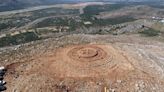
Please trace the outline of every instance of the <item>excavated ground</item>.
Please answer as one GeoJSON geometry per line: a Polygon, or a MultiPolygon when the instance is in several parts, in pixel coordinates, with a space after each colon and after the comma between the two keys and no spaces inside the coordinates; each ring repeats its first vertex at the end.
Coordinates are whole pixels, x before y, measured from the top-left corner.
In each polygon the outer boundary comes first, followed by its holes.
{"type": "MultiPolygon", "coordinates": [[[[103,77],[110,77],[109,75],[115,74],[111,71],[116,70],[115,73],[120,72],[120,71],[125,73],[133,70],[134,69],[132,65],[116,50],[109,45],[90,45],[86,44],[88,45],[79,45],[67,46],[64,48],[59,48],[55,53],[55,54],[50,56],[48,55],[41,57],[41,60],[45,60],[47,67],[44,68],[49,68],[47,72],[49,72],[49,74],[55,75],[58,77],[103,77]],[[49,65],[48,63],[49,61],[49,65]]],[[[43,69],[46,70],[48,69],[43,69]]],[[[121,73],[120,75],[122,75],[121,73]]]]}
{"type": "Polygon", "coordinates": [[[7,82],[7,92],[163,92],[164,90],[163,86],[164,72],[163,74],[164,69],[163,65],[164,45],[163,43],[152,41],[150,42],[146,39],[133,36],[122,36],[118,37],[110,36],[102,36],[80,35],[72,35],[64,37],[57,39],[50,39],[43,41],[31,44],[25,45],[14,51],[12,57],[8,55],[2,58],[8,58],[7,62],[3,59],[1,59],[3,65],[6,65],[8,70],[5,79],[7,82]],[[156,42],[155,46],[152,44],[156,42]]]}

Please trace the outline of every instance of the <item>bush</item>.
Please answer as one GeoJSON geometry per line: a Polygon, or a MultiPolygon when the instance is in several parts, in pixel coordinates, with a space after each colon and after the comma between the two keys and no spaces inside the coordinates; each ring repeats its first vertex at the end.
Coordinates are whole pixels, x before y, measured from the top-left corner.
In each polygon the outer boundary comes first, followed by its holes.
{"type": "Polygon", "coordinates": [[[139,32],[139,33],[144,35],[147,36],[155,36],[159,35],[160,31],[150,28],[148,29],[147,29],[143,31],[139,32]]]}

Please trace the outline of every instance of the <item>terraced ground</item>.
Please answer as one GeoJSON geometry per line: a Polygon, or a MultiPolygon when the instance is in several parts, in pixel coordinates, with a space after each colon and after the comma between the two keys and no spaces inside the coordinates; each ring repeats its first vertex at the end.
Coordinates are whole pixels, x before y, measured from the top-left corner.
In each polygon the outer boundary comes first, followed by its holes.
{"type": "Polygon", "coordinates": [[[164,49],[164,43],[154,40],[150,40],[149,38],[141,37],[138,35],[123,35],[119,36],[105,35],[74,35],[76,34],[56,38],[52,38],[22,45],[21,46],[4,50],[5,49],[1,50],[1,65],[7,65],[8,70],[5,79],[7,82],[7,92],[21,91],[28,92],[34,91],[37,92],[75,92],[96,92],[103,92],[106,90],[120,92],[137,92],[141,91],[148,92],[152,91],[159,92],[163,92],[164,80],[164,65],[163,61],[164,49]]]}

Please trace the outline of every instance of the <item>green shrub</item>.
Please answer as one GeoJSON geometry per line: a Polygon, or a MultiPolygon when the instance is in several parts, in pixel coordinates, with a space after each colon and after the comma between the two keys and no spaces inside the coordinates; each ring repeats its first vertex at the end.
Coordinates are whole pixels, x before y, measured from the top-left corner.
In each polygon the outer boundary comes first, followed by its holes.
{"type": "Polygon", "coordinates": [[[149,37],[154,36],[155,36],[159,35],[160,31],[159,31],[151,28],[147,29],[138,33],[142,34],[146,36],[151,36],[149,37]]]}

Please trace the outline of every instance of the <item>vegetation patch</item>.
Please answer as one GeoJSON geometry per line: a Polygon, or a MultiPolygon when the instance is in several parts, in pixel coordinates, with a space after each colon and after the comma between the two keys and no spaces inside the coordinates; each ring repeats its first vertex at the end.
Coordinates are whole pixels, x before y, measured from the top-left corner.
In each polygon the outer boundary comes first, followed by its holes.
{"type": "Polygon", "coordinates": [[[84,14],[92,15],[96,15],[100,13],[100,12],[111,11],[119,9],[122,9],[120,8],[127,6],[124,4],[108,4],[104,5],[92,5],[88,6],[85,8],[84,9],[84,14]]]}
{"type": "Polygon", "coordinates": [[[104,19],[100,19],[94,20],[94,23],[97,25],[103,26],[106,25],[113,25],[127,22],[135,21],[137,19],[135,19],[131,17],[126,16],[123,16],[114,18],[104,19]]]}
{"type": "Polygon", "coordinates": [[[93,25],[100,26],[112,25],[119,24],[127,22],[131,22],[137,20],[129,16],[124,16],[112,18],[104,19],[99,19],[91,15],[87,15],[83,14],[84,15],[81,15],[82,20],[87,21],[89,21],[93,23],[93,25]]]}
{"type": "Polygon", "coordinates": [[[67,26],[71,29],[69,30],[74,30],[81,25],[79,24],[81,23],[76,22],[74,19],[70,18],[49,18],[45,20],[41,22],[40,22],[33,27],[34,28],[39,28],[51,26],[59,26],[57,27],[63,26],[67,26]]]}
{"type": "Polygon", "coordinates": [[[0,47],[8,46],[15,45],[16,45],[29,42],[41,39],[37,36],[39,35],[37,35],[33,32],[26,32],[28,33],[23,33],[12,36],[10,35],[5,36],[7,37],[0,38],[0,47]]]}
{"type": "Polygon", "coordinates": [[[75,14],[79,14],[79,10],[77,9],[70,9],[54,8],[47,8],[49,9],[45,9],[33,11],[27,13],[23,15],[21,15],[22,13],[15,14],[7,17],[8,18],[0,18],[0,31],[5,30],[10,29],[14,27],[18,27],[25,26],[26,24],[31,22],[37,19],[50,16],[64,15],[75,14]]]}
{"type": "Polygon", "coordinates": [[[160,32],[160,31],[150,28],[148,29],[147,29],[143,31],[139,32],[141,34],[145,36],[151,37],[154,36],[158,36],[160,32]]]}

